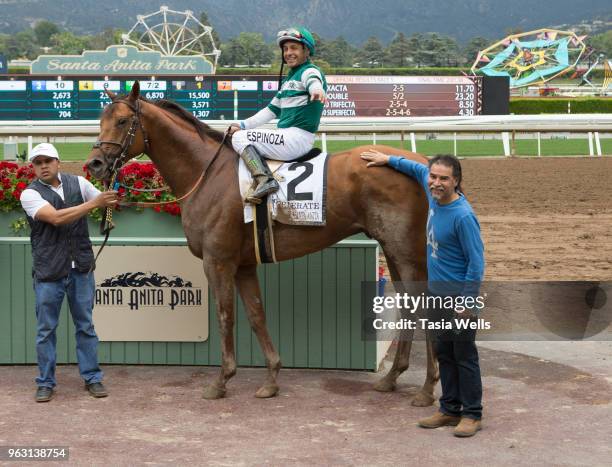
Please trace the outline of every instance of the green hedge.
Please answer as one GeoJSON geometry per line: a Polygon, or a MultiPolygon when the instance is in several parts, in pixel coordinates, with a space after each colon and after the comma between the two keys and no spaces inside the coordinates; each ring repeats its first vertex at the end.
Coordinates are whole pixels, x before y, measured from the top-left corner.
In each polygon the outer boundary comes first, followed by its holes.
{"type": "Polygon", "coordinates": [[[568,113],[568,102],[570,105],[570,112],[574,114],[589,113],[612,113],[612,98],[512,98],[510,101],[510,112],[514,114],[551,114],[568,113]]]}

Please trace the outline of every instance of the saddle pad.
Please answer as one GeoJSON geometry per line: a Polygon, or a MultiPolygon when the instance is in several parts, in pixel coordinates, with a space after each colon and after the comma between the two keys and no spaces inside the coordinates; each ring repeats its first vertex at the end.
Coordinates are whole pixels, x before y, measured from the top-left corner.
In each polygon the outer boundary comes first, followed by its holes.
{"type": "MultiPolygon", "coordinates": [[[[278,191],[268,196],[268,208],[273,219],[283,224],[319,226],[325,225],[327,153],[322,153],[315,158],[302,162],[289,162],[267,161],[281,187],[278,191]]],[[[244,162],[239,159],[239,183],[241,196],[244,200],[253,180],[244,162]]],[[[244,202],[244,218],[246,224],[252,222],[255,214],[254,205],[244,202]]]]}

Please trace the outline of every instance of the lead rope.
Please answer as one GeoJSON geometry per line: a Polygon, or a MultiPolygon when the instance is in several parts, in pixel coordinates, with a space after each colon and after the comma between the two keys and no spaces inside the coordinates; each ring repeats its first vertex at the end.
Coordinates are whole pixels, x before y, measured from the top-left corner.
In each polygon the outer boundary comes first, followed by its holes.
{"type": "MultiPolygon", "coordinates": [[[[104,209],[104,213],[101,220],[100,227],[100,234],[104,235],[104,239],[95,257],[89,272],[93,272],[96,268],[97,260],[107,243],[110,235],[110,231],[116,226],[112,221],[114,207],[109,206],[104,209]]],[[[111,183],[108,185],[116,189],[118,174],[119,171],[115,168],[120,158],[116,158],[113,164],[111,183]]]]}

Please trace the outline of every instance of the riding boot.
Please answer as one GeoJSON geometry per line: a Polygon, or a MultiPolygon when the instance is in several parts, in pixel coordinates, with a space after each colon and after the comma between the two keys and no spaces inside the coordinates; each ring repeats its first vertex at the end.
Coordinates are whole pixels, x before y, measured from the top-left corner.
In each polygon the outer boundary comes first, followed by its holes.
{"type": "Polygon", "coordinates": [[[256,204],[261,203],[261,199],[267,195],[279,190],[279,184],[274,178],[267,164],[253,145],[250,145],[245,147],[240,156],[245,163],[247,168],[255,180],[256,185],[254,189],[247,195],[246,200],[251,203],[256,204]]]}

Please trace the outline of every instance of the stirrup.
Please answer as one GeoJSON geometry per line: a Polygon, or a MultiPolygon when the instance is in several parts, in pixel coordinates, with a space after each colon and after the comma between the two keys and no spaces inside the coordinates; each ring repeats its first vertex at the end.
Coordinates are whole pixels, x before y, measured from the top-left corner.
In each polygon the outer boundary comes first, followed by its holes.
{"type": "Polygon", "coordinates": [[[259,184],[247,194],[246,199],[249,202],[255,204],[259,204],[262,202],[262,198],[277,191],[279,189],[279,185],[277,181],[273,178],[272,178],[260,184],[259,184]]]}

